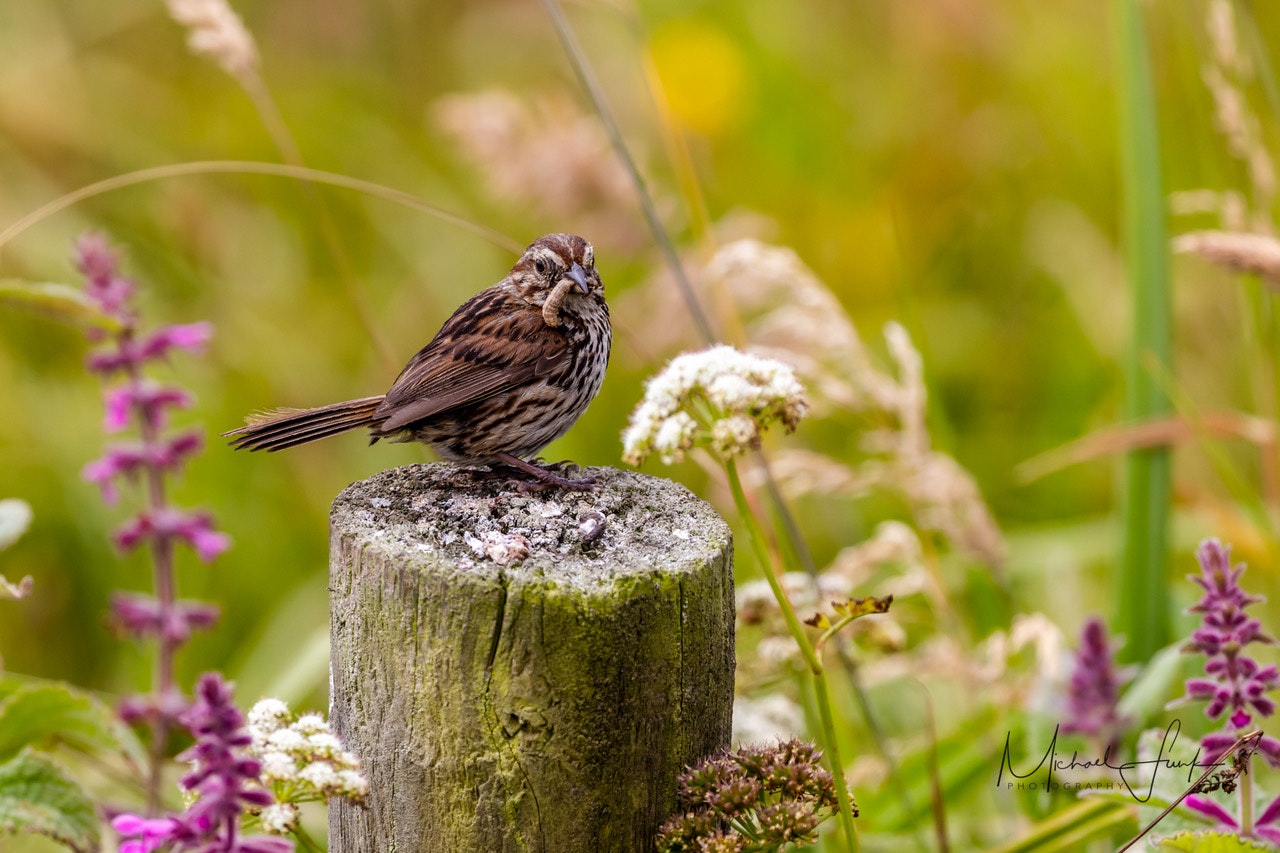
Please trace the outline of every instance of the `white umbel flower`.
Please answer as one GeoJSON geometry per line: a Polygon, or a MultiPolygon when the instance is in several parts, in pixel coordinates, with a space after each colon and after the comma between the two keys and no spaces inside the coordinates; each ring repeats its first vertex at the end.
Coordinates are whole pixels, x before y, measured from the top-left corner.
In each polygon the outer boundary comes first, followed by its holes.
{"type": "Polygon", "coordinates": [[[261,826],[267,833],[281,835],[291,832],[298,825],[299,811],[297,805],[288,802],[272,804],[264,808],[260,814],[261,826]]]}
{"type": "Polygon", "coordinates": [[[666,463],[679,462],[691,447],[704,443],[723,458],[733,456],[758,445],[761,432],[774,422],[780,422],[788,432],[794,430],[807,410],[803,388],[790,367],[777,361],[745,353],[723,344],[706,350],[679,355],[647,383],[644,400],[637,406],[623,435],[624,460],[636,466],[654,452],[666,463]]]}
{"type": "Polygon", "coordinates": [[[255,704],[249,711],[247,715],[247,724],[255,746],[260,748],[264,746],[269,736],[287,724],[290,714],[287,704],[281,700],[273,698],[264,698],[255,704]]]}
{"type": "MultiPolygon", "coordinates": [[[[249,716],[252,741],[249,751],[261,763],[260,779],[274,794],[281,806],[340,796],[359,803],[368,794],[368,783],[360,772],[358,758],[344,747],[340,739],[330,731],[328,722],[318,713],[308,713],[295,717],[283,701],[265,698],[252,709],[249,716]]],[[[277,812],[270,818],[283,823],[287,817],[286,812],[277,812]]],[[[269,818],[263,810],[264,827],[269,818]]]]}
{"type": "Polygon", "coordinates": [[[322,716],[316,713],[311,713],[300,715],[293,724],[293,728],[302,733],[309,736],[329,732],[329,726],[322,716]]]}
{"type": "Polygon", "coordinates": [[[334,792],[341,786],[341,780],[339,774],[332,764],[326,761],[320,760],[309,764],[298,773],[298,779],[303,782],[326,794],[334,792]]]}
{"type": "Polygon", "coordinates": [[[262,754],[260,758],[260,777],[264,782],[289,781],[296,779],[298,770],[298,760],[286,753],[277,751],[269,751],[262,754]]]}

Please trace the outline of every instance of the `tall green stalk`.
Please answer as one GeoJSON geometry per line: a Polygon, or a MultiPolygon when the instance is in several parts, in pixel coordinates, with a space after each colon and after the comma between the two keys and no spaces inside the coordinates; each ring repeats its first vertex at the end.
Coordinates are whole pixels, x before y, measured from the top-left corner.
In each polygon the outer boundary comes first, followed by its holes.
{"type": "MultiPolygon", "coordinates": [[[[1125,417],[1133,423],[1169,414],[1171,406],[1151,368],[1167,373],[1171,359],[1171,318],[1164,203],[1155,99],[1139,0],[1113,0],[1117,53],[1123,243],[1132,308],[1132,336],[1125,364],[1126,388],[1125,417]]],[[[1128,638],[1123,653],[1133,660],[1146,660],[1169,642],[1169,604],[1166,584],[1167,534],[1170,505],[1170,449],[1166,447],[1131,450],[1125,458],[1122,506],[1124,533],[1123,556],[1117,579],[1116,626],[1128,638]]]]}
{"type": "Polygon", "coordinates": [[[791,605],[779,579],[779,568],[766,544],[760,524],[749,506],[733,458],[724,461],[736,508],[747,528],[749,540],[791,632],[812,675],[815,695],[823,731],[823,746],[832,768],[846,848],[851,853],[860,849],[853,820],[853,809],[844,774],[844,765],[840,754],[824,667],[821,659],[805,632],[802,624],[791,605]]]}

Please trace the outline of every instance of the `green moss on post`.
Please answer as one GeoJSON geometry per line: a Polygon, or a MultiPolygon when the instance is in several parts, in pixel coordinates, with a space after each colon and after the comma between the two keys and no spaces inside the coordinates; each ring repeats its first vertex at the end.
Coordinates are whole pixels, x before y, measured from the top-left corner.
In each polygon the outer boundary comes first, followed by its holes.
{"type": "Polygon", "coordinates": [[[729,528],[710,506],[675,483],[631,472],[592,468],[602,484],[593,492],[521,495],[440,464],[398,468],[352,485],[339,495],[331,512],[331,717],[335,728],[361,758],[371,786],[365,807],[336,804],[330,810],[330,849],[333,853],[649,851],[658,826],[675,808],[675,778],[682,768],[729,742],[733,680],[732,544],[729,528]],[[604,532],[590,535],[601,518],[604,532]]]}

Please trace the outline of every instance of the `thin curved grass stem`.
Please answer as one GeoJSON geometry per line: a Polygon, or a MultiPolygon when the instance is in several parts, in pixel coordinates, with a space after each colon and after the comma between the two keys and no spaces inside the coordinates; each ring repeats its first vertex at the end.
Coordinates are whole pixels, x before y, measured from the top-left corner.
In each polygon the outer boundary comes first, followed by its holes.
{"type": "Polygon", "coordinates": [[[474,234],[498,247],[516,254],[523,250],[523,246],[505,234],[403,191],[362,179],[316,169],[285,164],[253,161],[194,161],[142,169],[121,174],[82,187],[45,204],[0,231],[0,250],[14,238],[45,219],[81,201],[127,187],[171,178],[213,174],[254,174],[291,178],[303,181],[340,187],[383,199],[434,217],[474,234]]]}

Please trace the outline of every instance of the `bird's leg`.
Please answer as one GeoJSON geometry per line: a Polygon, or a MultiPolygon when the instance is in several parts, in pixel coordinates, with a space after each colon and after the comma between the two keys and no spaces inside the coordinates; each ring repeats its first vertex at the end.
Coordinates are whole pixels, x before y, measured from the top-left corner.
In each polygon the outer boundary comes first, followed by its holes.
{"type": "Polygon", "coordinates": [[[555,471],[565,463],[559,463],[553,466],[546,466],[525,461],[505,452],[497,454],[503,466],[522,475],[514,478],[521,480],[518,489],[523,492],[537,492],[557,487],[573,490],[586,491],[591,490],[597,483],[597,479],[591,476],[573,479],[563,476],[555,471]]]}

